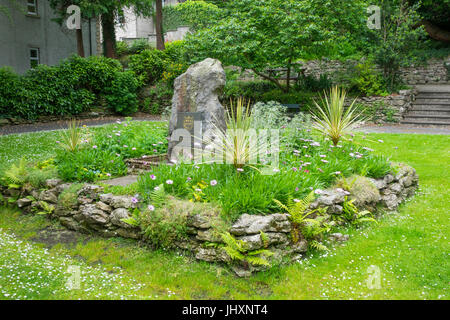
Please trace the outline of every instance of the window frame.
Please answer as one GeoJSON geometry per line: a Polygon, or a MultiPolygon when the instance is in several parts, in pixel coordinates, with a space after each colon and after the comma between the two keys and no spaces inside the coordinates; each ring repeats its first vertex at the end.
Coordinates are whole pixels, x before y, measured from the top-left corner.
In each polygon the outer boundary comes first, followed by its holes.
{"type": "Polygon", "coordinates": [[[40,64],[40,48],[38,47],[30,47],[28,48],[29,53],[29,57],[30,69],[33,69],[40,64]],[[32,52],[35,51],[36,53],[36,57],[32,57],[32,52]],[[36,61],[36,65],[34,66],[33,67],[33,62],[36,61]]]}
{"type": "Polygon", "coordinates": [[[27,0],[27,15],[36,16],[38,16],[38,0],[27,0]],[[34,8],[34,11],[30,11],[30,8],[34,8]]]}

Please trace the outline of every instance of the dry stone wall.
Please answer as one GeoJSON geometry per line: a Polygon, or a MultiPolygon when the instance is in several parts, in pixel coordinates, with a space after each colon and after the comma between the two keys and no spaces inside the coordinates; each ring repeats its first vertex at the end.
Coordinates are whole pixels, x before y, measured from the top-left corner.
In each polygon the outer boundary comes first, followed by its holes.
{"type": "MultiPolygon", "coordinates": [[[[60,195],[71,186],[58,179],[46,180],[46,187],[42,189],[35,189],[28,186],[19,190],[0,187],[0,191],[5,200],[14,199],[16,206],[26,213],[45,209],[43,202],[50,205],[55,209],[47,217],[57,220],[68,229],[84,233],[97,234],[106,237],[120,237],[136,239],[142,239],[142,234],[140,229],[124,222],[123,219],[130,218],[137,204],[134,198],[129,196],[104,193],[104,189],[100,186],[92,184],[85,184],[76,193],[76,199],[68,204],[61,201],[60,195]]],[[[371,190],[367,192],[362,189],[354,194],[339,188],[321,191],[318,197],[311,205],[311,209],[320,207],[327,208],[327,214],[339,215],[343,213],[343,204],[347,196],[351,199],[355,199],[355,204],[363,208],[374,209],[378,204],[390,210],[395,210],[401,202],[414,194],[418,186],[418,177],[414,168],[404,165],[397,166],[394,174],[389,174],[381,179],[366,179],[371,185],[362,187],[371,190]]],[[[268,249],[274,253],[272,260],[279,260],[286,256],[296,260],[308,250],[308,244],[305,238],[294,244],[291,240],[292,226],[288,214],[253,215],[243,214],[228,230],[236,239],[244,241],[249,250],[268,249]]],[[[209,262],[229,262],[230,258],[221,246],[222,239],[206,217],[196,214],[188,216],[187,223],[189,236],[182,241],[175,243],[178,248],[191,251],[197,259],[209,262]]],[[[349,236],[338,234],[332,234],[329,238],[338,241],[346,241],[349,236]]],[[[238,268],[234,270],[240,275],[246,275],[256,268],[248,270],[238,268]]]]}

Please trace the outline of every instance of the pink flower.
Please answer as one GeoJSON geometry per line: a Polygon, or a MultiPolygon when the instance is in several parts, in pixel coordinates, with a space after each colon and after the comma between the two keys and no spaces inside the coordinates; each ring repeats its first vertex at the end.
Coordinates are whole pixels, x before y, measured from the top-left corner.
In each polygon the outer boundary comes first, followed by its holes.
{"type": "Polygon", "coordinates": [[[318,171],[322,173],[324,172],[321,168],[317,168],[318,171]]]}
{"type": "Polygon", "coordinates": [[[295,172],[298,170],[296,169],[298,168],[294,167],[291,169],[295,172]]]}
{"type": "Polygon", "coordinates": [[[147,209],[148,207],[148,210],[153,211],[155,210],[155,207],[152,205],[148,205],[147,209]]]}
{"type": "Polygon", "coordinates": [[[215,180],[211,180],[210,183],[211,186],[213,186],[217,185],[218,182],[215,180]]]}
{"type": "Polygon", "coordinates": [[[159,152],[155,149],[152,151],[155,153],[159,152]]]}
{"type": "Polygon", "coordinates": [[[295,191],[298,192],[299,190],[298,186],[297,188],[296,186],[295,191]]]}
{"type": "Polygon", "coordinates": [[[137,149],[134,147],[131,149],[134,151],[137,149]]]}
{"type": "Polygon", "coordinates": [[[59,142],[61,141],[56,141],[57,144],[61,143],[59,142]]]}
{"type": "Polygon", "coordinates": [[[135,204],[139,202],[139,200],[135,197],[132,198],[132,203],[135,204]]]}
{"type": "Polygon", "coordinates": [[[96,149],[97,149],[97,145],[95,145],[91,148],[96,149]]]}
{"type": "Polygon", "coordinates": [[[153,174],[151,174],[150,177],[153,181],[154,180],[156,179],[156,176],[153,174]]]}
{"type": "Polygon", "coordinates": [[[193,179],[191,177],[187,177],[187,181],[191,181],[193,179]]]}
{"type": "Polygon", "coordinates": [[[310,171],[306,169],[304,171],[305,173],[309,173],[310,171]]]}
{"type": "Polygon", "coordinates": [[[106,176],[111,177],[111,174],[110,173],[106,173],[106,176]]]}
{"type": "Polygon", "coordinates": [[[293,199],[293,201],[297,203],[301,201],[298,199],[293,199]]]}
{"type": "Polygon", "coordinates": [[[173,181],[169,179],[169,180],[166,181],[166,184],[171,185],[173,184],[173,181]]]}
{"type": "Polygon", "coordinates": [[[129,147],[127,145],[123,145],[124,149],[125,148],[129,147]]]}
{"type": "Polygon", "coordinates": [[[237,168],[238,173],[239,172],[243,172],[245,170],[241,168],[237,168]]]}
{"type": "Polygon", "coordinates": [[[324,192],[320,189],[317,189],[313,192],[316,194],[321,194],[324,192]]]}

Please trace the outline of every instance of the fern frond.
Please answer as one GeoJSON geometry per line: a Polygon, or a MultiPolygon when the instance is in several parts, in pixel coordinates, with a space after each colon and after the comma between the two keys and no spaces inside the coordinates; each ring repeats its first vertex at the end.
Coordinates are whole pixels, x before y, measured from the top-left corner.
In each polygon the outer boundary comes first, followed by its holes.
{"type": "Polygon", "coordinates": [[[313,240],[309,242],[310,247],[320,251],[327,251],[329,250],[326,246],[319,242],[315,240],[313,240]]]}
{"type": "Polygon", "coordinates": [[[163,183],[154,190],[150,192],[149,196],[154,206],[162,206],[166,201],[167,195],[165,191],[163,183]]]}
{"type": "Polygon", "coordinates": [[[270,263],[265,259],[261,257],[253,256],[247,256],[245,260],[251,264],[254,265],[259,265],[270,266],[270,263]]]}

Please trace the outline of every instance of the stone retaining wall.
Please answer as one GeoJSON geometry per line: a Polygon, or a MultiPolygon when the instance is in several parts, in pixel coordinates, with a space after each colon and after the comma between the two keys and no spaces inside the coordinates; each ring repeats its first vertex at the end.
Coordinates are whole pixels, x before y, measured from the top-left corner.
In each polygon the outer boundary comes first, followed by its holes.
{"type": "MultiPolygon", "coordinates": [[[[24,187],[20,190],[1,187],[0,191],[5,199],[19,199],[15,202],[17,207],[28,213],[44,209],[43,202],[54,207],[53,212],[47,217],[56,219],[64,226],[69,229],[84,233],[92,233],[107,237],[120,237],[138,239],[142,238],[140,229],[122,221],[122,219],[131,217],[133,209],[137,207],[134,197],[109,194],[104,193],[102,187],[91,184],[85,184],[76,194],[76,201],[67,206],[67,202],[64,206],[59,195],[71,185],[57,179],[46,180],[46,187],[42,189],[34,189],[30,187],[24,187]]],[[[389,210],[395,210],[400,203],[414,194],[418,184],[418,177],[414,169],[403,164],[396,169],[396,175],[388,174],[382,179],[373,179],[359,178],[364,182],[362,187],[371,190],[357,189],[360,182],[356,181],[355,194],[351,194],[347,191],[339,188],[321,191],[316,191],[320,195],[311,205],[311,209],[320,207],[327,208],[327,213],[331,215],[340,215],[343,211],[342,205],[347,196],[351,199],[355,199],[355,204],[362,208],[369,208],[373,209],[378,205],[384,206],[389,210]]],[[[236,239],[243,240],[250,250],[268,249],[274,253],[273,259],[277,260],[287,256],[296,259],[308,250],[308,242],[303,239],[294,245],[291,240],[291,234],[292,228],[288,214],[253,215],[243,214],[228,230],[236,239]]],[[[228,262],[230,258],[220,246],[222,240],[218,235],[215,229],[206,218],[197,214],[189,216],[187,221],[189,237],[174,244],[179,248],[193,252],[197,259],[210,262],[228,262]]],[[[253,270],[245,270],[237,268],[236,272],[241,275],[246,275],[253,270]]],[[[330,237],[339,240],[345,239],[345,235],[335,234],[330,237]]]]}

